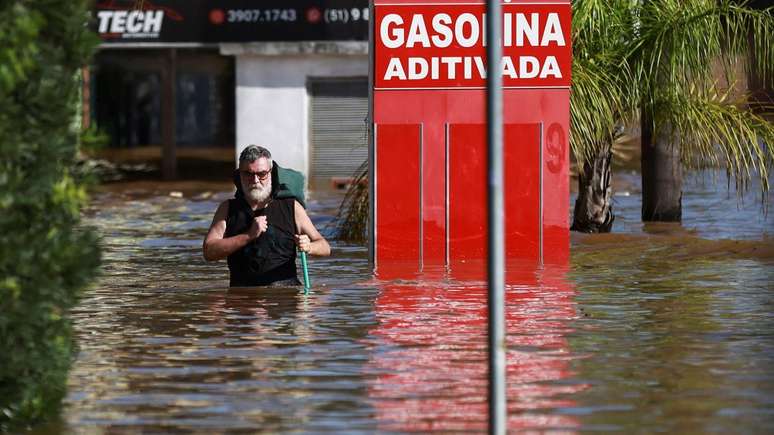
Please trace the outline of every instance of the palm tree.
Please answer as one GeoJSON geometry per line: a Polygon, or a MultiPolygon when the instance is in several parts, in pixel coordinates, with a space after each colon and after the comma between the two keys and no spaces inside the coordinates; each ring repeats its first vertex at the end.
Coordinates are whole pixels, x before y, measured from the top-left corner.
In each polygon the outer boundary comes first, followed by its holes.
{"type": "Polygon", "coordinates": [[[647,221],[681,221],[682,168],[724,167],[743,189],[757,171],[763,193],[768,190],[768,172],[774,161],[774,148],[764,144],[774,144],[774,125],[749,108],[746,96],[733,89],[739,83],[738,65],[746,65],[770,83],[774,69],[774,17],[771,9],[760,11],[750,8],[747,1],[715,0],[645,0],[632,5],[632,11],[638,18],[637,36],[633,40],[629,63],[634,70],[639,92],[642,139],[642,181],[643,187],[642,220],[647,221]],[[718,80],[718,71],[722,72],[724,81],[718,80]]]}
{"type": "MultiPolygon", "coordinates": [[[[734,92],[739,66],[745,63],[771,84],[773,70],[774,22],[771,10],[756,11],[746,3],[726,0],[625,0],[619,1],[577,0],[573,3],[574,51],[572,109],[572,147],[579,165],[579,194],[575,207],[572,229],[587,232],[609,231],[613,218],[610,200],[610,174],[611,146],[619,127],[640,116],[642,139],[643,220],[681,220],[682,168],[724,167],[742,188],[757,171],[763,192],[769,189],[767,177],[774,151],[764,143],[774,143],[774,126],[749,108],[746,95],[734,92]],[[723,84],[718,81],[718,71],[723,73],[723,84]]],[[[757,107],[768,111],[772,107],[764,104],[757,107]]]]}
{"type": "Polygon", "coordinates": [[[572,230],[583,232],[610,232],[614,218],[611,200],[612,191],[610,183],[613,143],[621,133],[623,125],[630,121],[636,111],[639,87],[632,86],[634,74],[629,64],[629,47],[635,27],[630,0],[575,0],[573,4],[573,62],[571,104],[571,148],[578,163],[579,190],[574,209],[572,230]]]}

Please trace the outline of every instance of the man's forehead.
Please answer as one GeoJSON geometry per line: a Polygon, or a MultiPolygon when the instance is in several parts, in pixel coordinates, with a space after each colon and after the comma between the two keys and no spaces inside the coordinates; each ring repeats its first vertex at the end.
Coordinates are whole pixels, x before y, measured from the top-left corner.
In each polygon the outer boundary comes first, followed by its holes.
{"type": "Polygon", "coordinates": [[[262,157],[250,163],[244,162],[240,165],[243,169],[248,169],[255,172],[260,171],[271,170],[268,159],[264,157],[262,157]]]}

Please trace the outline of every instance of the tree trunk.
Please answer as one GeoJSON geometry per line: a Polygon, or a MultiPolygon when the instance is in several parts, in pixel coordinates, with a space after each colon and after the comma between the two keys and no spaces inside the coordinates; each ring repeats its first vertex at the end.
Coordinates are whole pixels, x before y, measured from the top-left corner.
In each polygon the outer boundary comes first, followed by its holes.
{"type": "Polygon", "coordinates": [[[612,192],[610,184],[611,175],[612,141],[605,143],[601,150],[597,153],[593,161],[584,163],[582,169],[579,173],[579,190],[575,205],[571,230],[588,233],[605,233],[610,232],[615,217],[612,208],[611,200],[612,192]]]}
{"type": "Polygon", "coordinates": [[[653,118],[643,110],[641,120],[641,145],[642,207],[642,221],[681,222],[682,181],[682,170],[680,158],[680,150],[669,128],[665,128],[656,136],[653,131],[653,118]]]}

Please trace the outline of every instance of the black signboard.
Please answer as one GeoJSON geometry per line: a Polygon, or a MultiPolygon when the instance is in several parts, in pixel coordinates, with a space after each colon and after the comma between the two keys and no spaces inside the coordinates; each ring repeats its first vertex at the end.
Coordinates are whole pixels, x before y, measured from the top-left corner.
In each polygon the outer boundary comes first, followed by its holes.
{"type": "Polygon", "coordinates": [[[369,15],[368,0],[319,0],[315,1],[283,0],[98,0],[95,7],[93,26],[105,44],[139,42],[177,43],[184,42],[202,43],[268,41],[322,41],[367,40],[369,15]]]}

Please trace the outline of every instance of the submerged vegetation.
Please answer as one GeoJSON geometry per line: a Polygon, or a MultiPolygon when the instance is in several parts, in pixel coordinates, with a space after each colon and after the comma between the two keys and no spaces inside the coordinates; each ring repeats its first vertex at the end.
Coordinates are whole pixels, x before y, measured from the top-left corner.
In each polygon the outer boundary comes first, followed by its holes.
{"type": "Polygon", "coordinates": [[[55,415],[66,390],[67,373],[73,356],[74,346],[68,310],[78,301],[80,293],[95,275],[100,260],[96,234],[80,226],[80,210],[86,199],[85,191],[74,170],[81,132],[77,116],[79,69],[88,61],[97,40],[87,28],[89,2],[78,0],[54,0],[45,2],[18,1],[1,3],[0,9],[0,139],[0,319],[0,431],[24,427],[55,415]]]}
{"type": "Polygon", "coordinates": [[[758,175],[763,195],[769,190],[768,175],[774,164],[774,148],[766,145],[774,143],[774,125],[764,117],[774,112],[771,102],[751,102],[743,85],[749,76],[760,77],[762,85],[774,85],[774,9],[757,10],[747,1],[717,0],[575,0],[573,4],[574,48],[571,145],[579,166],[579,194],[575,209],[573,229],[585,232],[608,232],[612,219],[610,184],[611,145],[620,132],[620,126],[639,122],[642,146],[643,221],[681,221],[682,168],[724,168],[743,190],[749,180],[758,175]]]}
{"type": "Polygon", "coordinates": [[[335,233],[338,238],[345,241],[357,243],[366,243],[368,228],[369,205],[368,166],[366,161],[356,172],[352,184],[348,188],[337,215],[333,221],[335,225],[335,233]]]}

